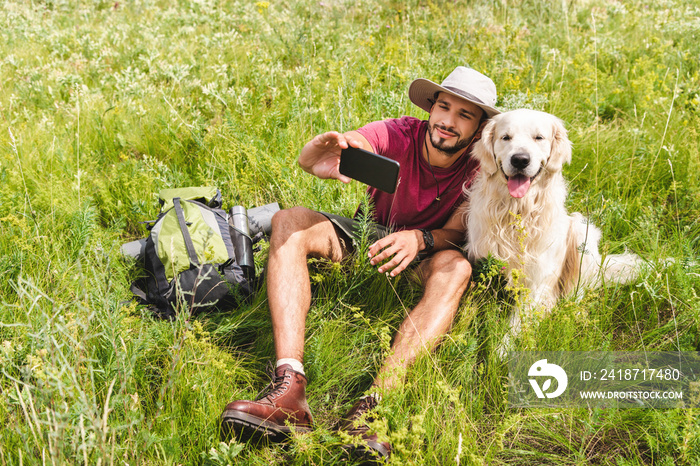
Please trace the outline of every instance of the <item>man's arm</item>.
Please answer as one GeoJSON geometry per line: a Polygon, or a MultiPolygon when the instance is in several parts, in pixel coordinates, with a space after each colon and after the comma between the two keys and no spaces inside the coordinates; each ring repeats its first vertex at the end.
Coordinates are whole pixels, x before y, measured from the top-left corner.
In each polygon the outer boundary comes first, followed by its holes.
{"type": "MultiPolygon", "coordinates": [[[[466,230],[465,213],[469,202],[465,201],[451,214],[445,225],[440,229],[430,231],[433,235],[435,245],[433,251],[458,248],[464,243],[466,230]]],[[[421,234],[421,250],[426,249],[421,234]]]]}
{"type": "MultiPolygon", "coordinates": [[[[391,258],[388,262],[379,267],[378,272],[383,273],[387,272],[393,277],[400,273],[414,260],[418,253],[426,248],[422,230],[405,230],[388,235],[372,244],[369,249],[370,264],[375,265],[391,258]]],[[[463,243],[466,230],[464,214],[467,206],[467,200],[455,210],[442,228],[431,231],[434,239],[434,246],[430,252],[446,249],[458,248],[463,243]]]]}
{"type": "Polygon", "coordinates": [[[342,134],[334,131],[330,131],[316,136],[303,147],[298,158],[298,162],[302,169],[307,172],[322,179],[337,179],[345,183],[349,183],[351,181],[349,177],[342,175],[339,171],[340,158],[341,150],[350,146],[367,150],[372,151],[374,150],[365,137],[356,131],[347,132],[342,134]]]}

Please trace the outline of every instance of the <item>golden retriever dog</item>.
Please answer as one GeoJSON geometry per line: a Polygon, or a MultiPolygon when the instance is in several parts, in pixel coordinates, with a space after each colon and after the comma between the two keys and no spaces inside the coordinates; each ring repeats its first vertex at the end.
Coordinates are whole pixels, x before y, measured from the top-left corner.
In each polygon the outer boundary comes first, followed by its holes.
{"type": "Polygon", "coordinates": [[[510,336],[517,335],[521,325],[520,313],[537,310],[548,312],[561,296],[607,281],[622,283],[634,280],[643,261],[634,254],[609,255],[603,259],[597,248],[602,232],[578,213],[568,215],[565,205],[567,186],[562,174],[562,165],[571,161],[572,145],[561,120],[547,113],[522,109],[496,115],[486,125],[472,154],[480,161],[481,169],[474,182],[466,193],[468,197],[466,252],[471,263],[491,255],[507,263],[507,275],[512,284],[529,288],[529,295],[513,312],[510,319],[510,336]],[[520,283],[513,283],[513,270],[520,270],[520,283]]]}

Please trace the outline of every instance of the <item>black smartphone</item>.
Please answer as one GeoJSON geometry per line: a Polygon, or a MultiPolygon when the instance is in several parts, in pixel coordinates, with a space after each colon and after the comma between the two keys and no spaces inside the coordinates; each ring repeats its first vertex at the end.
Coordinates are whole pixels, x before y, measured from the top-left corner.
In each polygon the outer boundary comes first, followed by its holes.
{"type": "Polygon", "coordinates": [[[341,155],[339,171],[342,174],[388,193],[393,194],[396,189],[398,179],[400,163],[389,158],[358,148],[350,147],[341,151],[341,155]]]}

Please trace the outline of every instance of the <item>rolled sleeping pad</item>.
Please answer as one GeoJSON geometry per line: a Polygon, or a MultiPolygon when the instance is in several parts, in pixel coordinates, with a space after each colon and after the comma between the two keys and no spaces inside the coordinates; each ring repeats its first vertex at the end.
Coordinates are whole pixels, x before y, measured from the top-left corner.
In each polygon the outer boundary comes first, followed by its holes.
{"type": "Polygon", "coordinates": [[[129,257],[142,262],[145,256],[146,239],[144,238],[126,243],[121,246],[121,252],[125,257],[129,257]]]}
{"type": "Polygon", "coordinates": [[[277,202],[272,203],[250,209],[247,212],[250,233],[252,237],[261,232],[269,236],[271,233],[271,221],[273,214],[281,209],[277,202]]]}

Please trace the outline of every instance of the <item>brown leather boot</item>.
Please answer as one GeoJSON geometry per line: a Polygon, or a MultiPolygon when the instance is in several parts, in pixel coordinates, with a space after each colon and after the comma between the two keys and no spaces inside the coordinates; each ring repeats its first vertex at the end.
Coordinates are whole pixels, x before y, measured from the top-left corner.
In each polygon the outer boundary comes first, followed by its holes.
{"type": "Polygon", "coordinates": [[[221,431],[223,437],[227,438],[233,433],[243,441],[268,439],[274,442],[280,442],[285,440],[293,430],[297,432],[311,432],[313,421],[305,395],[307,380],[304,375],[293,370],[290,365],[285,364],[275,369],[275,377],[265,393],[255,401],[238,400],[227,404],[221,416],[221,431]]]}
{"type": "Polygon", "coordinates": [[[368,424],[374,421],[371,411],[379,404],[374,397],[368,395],[361,398],[356,402],[344,417],[343,421],[340,426],[340,430],[345,431],[356,438],[358,440],[352,444],[344,446],[345,450],[349,452],[353,457],[368,460],[373,460],[377,462],[384,462],[390,457],[391,451],[391,444],[388,442],[379,442],[377,434],[369,434],[370,429],[368,424]]]}

